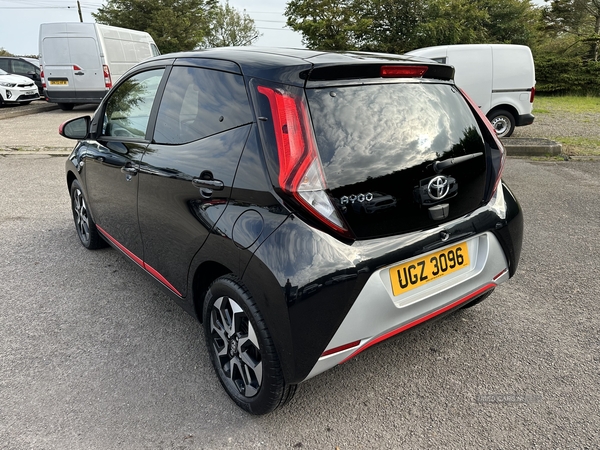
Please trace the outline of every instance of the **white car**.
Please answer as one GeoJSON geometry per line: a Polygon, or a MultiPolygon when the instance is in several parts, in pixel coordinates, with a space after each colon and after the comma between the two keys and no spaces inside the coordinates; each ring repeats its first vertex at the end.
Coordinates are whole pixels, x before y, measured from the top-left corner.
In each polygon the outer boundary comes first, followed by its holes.
{"type": "Polygon", "coordinates": [[[9,74],[0,68],[0,105],[4,103],[12,103],[29,104],[30,102],[39,98],[38,90],[34,82],[29,78],[19,75],[9,74]]]}

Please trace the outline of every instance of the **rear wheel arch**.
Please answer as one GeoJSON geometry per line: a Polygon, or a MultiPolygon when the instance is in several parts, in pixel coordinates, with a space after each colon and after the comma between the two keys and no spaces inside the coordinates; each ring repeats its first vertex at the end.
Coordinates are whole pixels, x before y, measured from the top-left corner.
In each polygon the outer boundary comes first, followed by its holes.
{"type": "Polygon", "coordinates": [[[68,171],[67,174],[67,186],[69,193],[71,189],[71,187],[73,182],[77,179],[75,175],[72,171],[68,171]]]}
{"type": "Polygon", "coordinates": [[[206,261],[199,265],[195,270],[192,281],[192,295],[194,310],[197,318],[201,323],[203,320],[202,313],[204,305],[204,300],[209,287],[217,278],[232,273],[232,271],[225,266],[215,261],[206,261]]]}

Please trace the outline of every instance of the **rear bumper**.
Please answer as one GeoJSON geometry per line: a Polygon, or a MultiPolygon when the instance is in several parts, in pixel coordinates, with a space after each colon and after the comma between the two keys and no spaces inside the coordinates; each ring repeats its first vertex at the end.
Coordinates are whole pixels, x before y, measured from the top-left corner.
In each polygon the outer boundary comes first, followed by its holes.
{"type": "Polygon", "coordinates": [[[258,247],[245,269],[242,279],[252,294],[272,336],[287,383],[296,384],[342,362],[359,350],[365,349],[386,338],[459,307],[506,280],[516,272],[523,236],[523,217],[521,208],[509,189],[503,183],[493,201],[468,215],[427,230],[347,244],[309,226],[297,218],[290,217],[258,247]],[[390,296],[389,268],[463,242],[470,242],[469,255],[477,256],[469,267],[424,284],[398,297],[390,296]],[[350,343],[354,344],[342,352],[324,353],[350,343]]]}
{"type": "Polygon", "coordinates": [[[350,359],[370,347],[417,325],[461,306],[489,291],[509,278],[508,264],[498,239],[490,232],[468,239],[467,243],[471,257],[471,264],[465,268],[396,297],[392,293],[389,266],[376,271],[372,274],[324,352],[306,378],[310,378],[350,359]]]}
{"type": "Polygon", "coordinates": [[[531,114],[524,114],[516,117],[516,126],[523,126],[532,124],[534,121],[534,116],[531,114]]]}
{"type": "Polygon", "coordinates": [[[58,91],[45,89],[44,93],[48,101],[52,103],[66,103],[81,104],[88,103],[99,104],[102,100],[108,91],[107,90],[89,91],[78,91],[61,89],[58,91]]]}

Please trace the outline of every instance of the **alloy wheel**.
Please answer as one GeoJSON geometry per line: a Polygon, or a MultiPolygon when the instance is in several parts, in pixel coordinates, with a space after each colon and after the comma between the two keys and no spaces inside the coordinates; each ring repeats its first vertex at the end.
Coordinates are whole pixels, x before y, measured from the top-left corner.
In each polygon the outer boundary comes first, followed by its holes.
{"type": "Polygon", "coordinates": [[[73,196],[73,211],[76,228],[82,242],[88,243],[90,239],[90,235],[89,218],[87,206],[84,199],[83,194],[80,189],[75,189],[73,196]]]}
{"type": "Polygon", "coordinates": [[[227,381],[232,382],[243,397],[253,397],[259,392],[262,382],[263,370],[260,345],[254,328],[248,317],[239,304],[229,297],[223,296],[214,301],[210,315],[210,332],[212,340],[212,348],[215,353],[220,368],[227,381]]]}

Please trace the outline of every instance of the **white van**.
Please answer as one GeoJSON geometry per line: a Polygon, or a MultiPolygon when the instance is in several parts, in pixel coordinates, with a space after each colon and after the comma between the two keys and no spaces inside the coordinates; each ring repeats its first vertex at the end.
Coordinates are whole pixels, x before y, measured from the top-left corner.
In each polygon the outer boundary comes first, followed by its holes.
{"type": "Polygon", "coordinates": [[[160,54],[154,41],[149,33],[92,23],[65,22],[40,24],[39,44],[40,60],[44,90],[48,101],[56,103],[64,110],[71,110],[75,104],[92,103],[99,103],[106,93],[125,71],[142,60],[160,54]]]}
{"type": "Polygon", "coordinates": [[[534,119],[532,112],[535,93],[535,73],[533,57],[528,46],[504,44],[475,44],[473,45],[449,45],[423,48],[411,51],[406,54],[423,57],[454,66],[456,85],[464,90],[484,112],[500,137],[509,137],[513,132],[515,126],[530,125],[534,119]]]}

